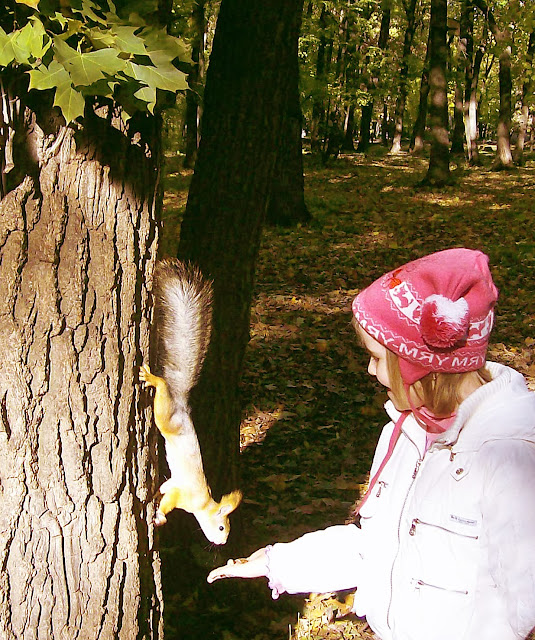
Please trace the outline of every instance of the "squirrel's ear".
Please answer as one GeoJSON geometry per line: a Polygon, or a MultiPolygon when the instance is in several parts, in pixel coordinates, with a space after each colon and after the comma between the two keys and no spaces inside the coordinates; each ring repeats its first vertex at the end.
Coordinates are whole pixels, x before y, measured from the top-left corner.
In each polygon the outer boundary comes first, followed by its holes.
{"type": "Polygon", "coordinates": [[[240,503],[242,499],[242,492],[239,490],[235,490],[230,493],[225,495],[221,499],[220,506],[218,511],[220,515],[227,515],[234,511],[240,503]]]}

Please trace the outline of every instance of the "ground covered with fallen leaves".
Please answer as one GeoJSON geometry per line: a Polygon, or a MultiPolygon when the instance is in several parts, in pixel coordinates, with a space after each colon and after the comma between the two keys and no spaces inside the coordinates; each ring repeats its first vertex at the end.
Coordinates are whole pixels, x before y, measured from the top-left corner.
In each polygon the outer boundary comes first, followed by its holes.
{"type": "MultiPolygon", "coordinates": [[[[390,156],[379,146],[368,155],[342,156],[325,167],[310,156],[305,156],[305,195],[313,220],[309,225],[292,229],[266,228],[259,258],[249,346],[242,382],[243,420],[241,427],[243,504],[240,508],[243,531],[240,554],[244,556],[269,543],[294,539],[302,533],[346,521],[352,505],[367,482],[367,472],[385,414],[382,407],[385,397],[366,373],[366,358],[357,345],[351,325],[350,300],[363,287],[389,269],[433,251],[464,245],[488,252],[500,298],[489,357],[520,369],[532,383],[535,378],[535,240],[532,226],[535,206],[535,158],[529,158],[525,166],[510,172],[491,172],[492,150],[485,156],[484,166],[476,168],[454,167],[455,184],[440,190],[417,187],[426,170],[428,160],[408,155],[390,156]]],[[[272,603],[264,580],[250,581],[222,581],[210,586],[199,583],[189,593],[168,597],[166,621],[168,638],[215,638],[223,640],[343,639],[374,638],[364,621],[345,615],[342,597],[325,596],[308,598],[287,595],[272,603]]],[[[169,162],[166,181],[164,251],[173,254],[178,221],[185,205],[190,175],[169,162]]],[[[199,549],[196,561],[208,571],[222,559],[213,550],[199,549]]]]}

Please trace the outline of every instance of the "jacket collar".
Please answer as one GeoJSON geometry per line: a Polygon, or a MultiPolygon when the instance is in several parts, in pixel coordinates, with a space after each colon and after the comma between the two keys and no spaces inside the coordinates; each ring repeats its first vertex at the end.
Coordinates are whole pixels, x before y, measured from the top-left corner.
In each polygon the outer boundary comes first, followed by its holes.
{"type": "MultiPolygon", "coordinates": [[[[500,439],[524,439],[535,443],[535,394],[528,390],[524,377],[512,368],[488,361],[486,365],[493,379],[473,392],[459,407],[456,420],[449,429],[436,440],[431,449],[455,446],[455,450],[477,450],[486,441],[500,439]],[[505,418],[500,420],[500,413],[505,418]],[[521,406],[522,402],[528,405],[521,406]],[[469,425],[469,429],[464,428],[469,425]]],[[[426,433],[411,415],[403,424],[402,430],[417,447],[422,455],[425,450],[426,433]]],[[[399,419],[400,413],[389,400],[384,406],[387,413],[394,423],[399,419]]]]}
{"type": "Polygon", "coordinates": [[[510,439],[523,439],[535,442],[535,395],[528,390],[524,377],[512,368],[490,361],[486,365],[493,379],[478,389],[462,402],[458,409],[456,421],[435,443],[435,447],[455,445],[457,451],[479,449],[482,444],[491,440],[510,439]]]}

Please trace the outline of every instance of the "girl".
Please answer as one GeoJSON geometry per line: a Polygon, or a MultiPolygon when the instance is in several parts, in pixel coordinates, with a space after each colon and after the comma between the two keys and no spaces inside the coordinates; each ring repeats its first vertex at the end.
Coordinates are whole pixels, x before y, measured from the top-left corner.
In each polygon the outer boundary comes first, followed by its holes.
{"type": "Polygon", "coordinates": [[[357,524],[336,526],[306,535],[290,543],[273,545],[257,551],[245,560],[232,561],[208,574],[208,582],[227,577],[268,577],[274,598],[283,593],[326,592],[356,588],[354,612],[365,618],[380,640],[509,640],[525,638],[535,625],[535,395],[527,389],[523,376],[511,369],[485,360],[497,294],[484,253],[465,249],[452,249],[421,258],[381,277],[358,295],[352,304],[357,334],[370,355],[368,371],[386,388],[389,400],[384,407],[391,420],[382,431],[372,465],[369,489],[359,505],[357,524]]]}

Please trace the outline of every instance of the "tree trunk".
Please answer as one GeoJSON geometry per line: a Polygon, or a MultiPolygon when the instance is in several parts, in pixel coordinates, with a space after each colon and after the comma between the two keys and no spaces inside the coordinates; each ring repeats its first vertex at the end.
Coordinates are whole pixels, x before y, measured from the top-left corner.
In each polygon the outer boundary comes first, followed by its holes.
{"type": "Polygon", "coordinates": [[[416,28],[416,10],[417,0],[409,0],[409,4],[404,0],[403,5],[404,5],[407,21],[407,25],[404,38],[403,50],[400,71],[399,85],[394,118],[395,122],[395,131],[392,146],[390,150],[390,154],[396,154],[401,152],[401,145],[403,129],[403,121],[408,91],[409,58],[412,48],[413,41],[416,28]]]}
{"type": "Polygon", "coordinates": [[[312,116],[310,127],[311,151],[318,154],[321,153],[325,124],[324,88],[327,69],[329,62],[326,58],[327,54],[327,43],[326,32],[327,12],[325,3],[322,3],[321,12],[319,20],[319,29],[320,33],[316,65],[316,85],[313,97],[312,116]]]}
{"type": "Polygon", "coordinates": [[[346,115],[344,129],[344,138],[342,144],[342,150],[348,152],[353,152],[355,149],[354,145],[355,123],[355,108],[353,104],[350,104],[346,110],[346,115]]]}
{"type": "Polygon", "coordinates": [[[370,102],[362,107],[359,141],[357,148],[357,152],[364,153],[369,150],[370,142],[370,131],[373,112],[373,102],[370,102]]]}
{"type": "Polygon", "coordinates": [[[156,217],[158,200],[159,122],[155,117],[140,118],[127,136],[112,126],[124,127],[114,112],[103,107],[102,119],[88,111],[83,128],[77,132],[60,124],[54,111],[40,94],[39,103],[23,110],[26,128],[17,139],[18,152],[7,195],[0,203],[0,435],[1,539],[0,637],[4,640],[77,638],[100,640],[163,639],[162,603],[159,558],[154,546],[152,497],[156,480],[156,436],[147,412],[149,400],[136,383],[138,366],[148,356],[150,307],[149,292],[157,242],[156,217]]]}
{"type": "Polygon", "coordinates": [[[186,141],[184,167],[192,169],[195,165],[200,134],[199,123],[201,118],[202,106],[201,98],[204,78],[204,61],[205,23],[204,0],[195,0],[192,11],[192,21],[193,35],[191,47],[193,64],[188,80],[189,88],[186,93],[186,113],[185,117],[186,135],[186,141]]]}
{"type": "Polygon", "coordinates": [[[424,148],[425,133],[427,121],[428,105],[428,100],[430,88],[429,81],[429,70],[430,48],[431,48],[430,39],[431,32],[429,30],[426,52],[426,56],[422,70],[420,83],[419,102],[418,111],[410,141],[409,150],[416,154],[421,153],[424,148]]]}
{"type": "Polygon", "coordinates": [[[456,70],[454,100],[455,100],[454,111],[454,125],[452,135],[452,140],[450,154],[458,156],[464,156],[464,140],[465,136],[464,117],[463,92],[463,88],[460,75],[458,69],[456,70]]]}
{"type": "Polygon", "coordinates": [[[436,186],[442,186],[451,182],[449,166],[448,111],[446,69],[448,51],[447,42],[447,0],[431,0],[430,37],[431,48],[430,55],[430,102],[429,117],[431,132],[431,151],[428,171],[424,183],[436,186]]]}
{"type": "Polygon", "coordinates": [[[249,338],[249,324],[255,266],[263,224],[289,111],[288,99],[294,89],[294,72],[302,7],[302,0],[273,0],[267,4],[261,0],[222,0],[206,83],[203,133],[180,236],[179,257],[197,263],[205,275],[214,280],[214,313],[212,338],[199,383],[192,395],[192,408],[210,484],[217,494],[239,486],[238,452],[241,411],[238,388],[244,354],[249,338]]]}
{"type": "Polygon", "coordinates": [[[266,220],[271,225],[277,225],[287,227],[294,226],[300,223],[305,224],[311,220],[311,216],[305,202],[304,195],[304,180],[302,146],[302,117],[299,88],[299,61],[296,53],[295,57],[289,61],[288,78],[284,85],[289,93],[283,100],[287,105],[287,112],[282,120],[283,129],[280,133],[280,144],[276,166],[273,175],[266,220]]]}
{"type": "Polygon", "coordinates": [[[505,46],[500,54],[499,61],[499,83],[500,103],[498,124],[497,131],[497,150],[496,157],[492,166],[493,170],[501,170],[513,167],[513,160],[510,142],[512,79],[511,74],[511,46],[505,46]]]}
{"type": "MultiPolygon", "coordinates": [[[[518,133],[518,138],[514,156],[515,162],[521,166],[524,160],[523,156],[529,117],[529,101],[528,99],[532,92],[533,81],[530,74],[523,83],[521,115],[518,133]]],[[[532,71],[533,58],[535,51],[535,30],[531,31],[526,56],[526,67],[529,75],[532,71]]]]}
{"type": "Polygon", "coordinates": [[[508,43],[509,34],[505,31],[498,28],[493,12],[488,7],[486,0],[473,0],[474,4],[485,16],[488,27],[493,35],[500,53],[499,58],[499,91],[500,103],[497,136],[497,153],[493,165],[493,170],[499,170],[513,167],[513,161],[510,143],[512,78],[511,77],[511,47],[508,43]]]}
{"type": "Polygon", "coordinates": [[[477,89],[479,77],[479,71],[484,51],[483,43],[480,44],[474,58],[474,6],[472,0],[463,0],[461,11],[460,28],[460,53],[464,60],[465,70],[465,83],[463,111],[467,159],[469,164],[473,166],[480,164],[478,144],[477,101],[477,89]]]}

